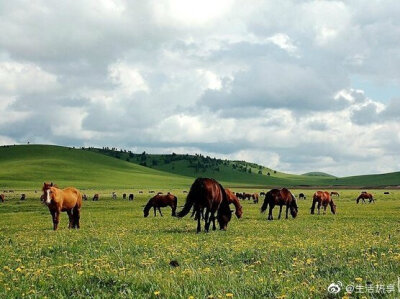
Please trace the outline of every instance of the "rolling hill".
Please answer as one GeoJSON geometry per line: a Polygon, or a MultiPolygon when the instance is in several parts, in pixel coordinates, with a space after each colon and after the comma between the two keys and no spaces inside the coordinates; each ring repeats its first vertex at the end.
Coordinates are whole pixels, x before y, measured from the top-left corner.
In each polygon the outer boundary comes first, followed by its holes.
{"type": "Polygon", "coordinates": [[[126,151],[105,148],[101,149],[95,148],[78,149],[51,145],[19,145],[0,147],[0,189],[13,188],[39,188],[44,181],[56,181],[60,186],[72,185],[82,188],[98,188],[102,189],[123,188],[188,188],[195,177],[212,177],[220,181],[226,186],[235,187],[253,186],[262,187],[300,186],[305,187],[310,186],[379,187],[400,185],[400,172],[377,175],[370,175],[339,178],[323,173],[314,172],[303,175],[296,175],[284,173],[253,163],[242,161],[223,160],[199,155],[180,155],[176,154],[164,155],[137,154],[126,151]]]}

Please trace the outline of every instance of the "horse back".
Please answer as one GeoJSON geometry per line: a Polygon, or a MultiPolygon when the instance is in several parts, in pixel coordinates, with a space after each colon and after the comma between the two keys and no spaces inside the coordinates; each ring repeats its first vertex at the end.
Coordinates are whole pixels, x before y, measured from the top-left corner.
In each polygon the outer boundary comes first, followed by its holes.
{"type": "Polygon", "coordinates": [[[63,208],[69,209],[74,208],[74,207],[81,208],[82,204],[82,196],[80,192],[80,191],[73,187],[67,187],[69,188],[62,189],[63,203],[63,208]]]}

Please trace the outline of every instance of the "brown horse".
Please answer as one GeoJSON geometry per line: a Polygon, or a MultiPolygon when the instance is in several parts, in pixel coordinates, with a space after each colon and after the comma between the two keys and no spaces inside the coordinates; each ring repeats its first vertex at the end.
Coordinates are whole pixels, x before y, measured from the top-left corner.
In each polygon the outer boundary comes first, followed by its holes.
{"type": "Polygon", "coordinates": [[[98,201],[99,199],[99,194],[95,193],[97,194],[94,194],[92,201],[98,201]]]}
{"type": "Polygon", "coordinates": [[[172,216],[176,216],[177,201],[177,197],[172,194],[168,193],[170,194],[164,195],[158,194],[151,198],[148,202],[144,208],[144,217],[146,217],[149,215],[149,211],[153,206],[154,212],[154,216],[156,216],[156,210],[157,208],[161,216],[163,216],[160,208],[163,207],[170,206],[172,210],[172,216]]]}
{"type": "Polygon", "coordinates": [[[318,214],[320,214],[320,209],[322,204],[324,210],[322,214],[326,214],[326,209],[329,203],[331,210],[332,214],[336,214],[336,206],[330,196],[330,193],[326,191],[318,191],[314,193],[313,198],[313,202],[311,208],[311,214],[314,214],[315,210],[315,206],[317,202],[318,204],[318,214]]]}
{"type": "Polygon", "coordinates": [[[240,193],[236,192],[235,194],[238,199],[244,199],[243,194],[244,193],[240,193]]]}
{"type": "Polygon", "coordinates": [[[0,194],[0,198],[1,202],[5,202],[5,195],[4,194],[0,194]]]}
{"type": "Polygon", "coordinates": [[[205,208],[205,214],[204,218],[205,222],[205,231],[208,232],[211,221],[213,224],[213,230],[216,230],[215,219],[217,219],[221,230],[226,230],[228,224],[231,219],[232,212],[229,207],[229,203],[227,195],[224,188],[216,180],[207,178],[197,178],[194,183],[193,183],[187,196],[186,202],[182,210],[177,215],[179,218],[183,217],[189,213],[192,207],[196,214],[195,218],[198,222],[197,227],[197,232],[201,232],[201,213],[205,208]],[[217,217],[214,216],[217,212],[217,217]]]}
{"type": "Polygon", "coordinates": [[[70,187],[64,189],[60,189],[52,183],[44,183],[42,190],[43,194],[41,198],[43,198],[44,202],[48,207],[53,219],[53,229],[57,230],[59,222],[60,214],[61,212],[66,211],[69,217],[69,228],[80,228],[80,209],[82,205],[82,195],[76,188],[70,187]]]}
{"type": "Polygon", "coordinates": [[[288,211],[290,208],[290,212],[293,218],[296,218],[298,212],[298,208],[296,199],[292,193],[286,188],[280,189],[272,189],[266,193],[265,197],[264,202],[261,208],[261,213],[265,212],[269,204],[269,211],[268,220],[273,220],[272,211],[275,205],[279,205],[280,209],[278,219],[282,218],[281,217],[282,209],[283,205],[286,205],[286,219],[288,219],[288,211]]]}
{"type": "Polygon", "coordinates": [[[235,207],[235,216],[236,214],[237,218],[241,218],[243,212],[242,211],[242,207],[239,201],[239,200],[235,194],[229,189],[225,189],[225,190],[229,204],[233,204],[235,207]]]}
{"type": "Polygon", "coordinates": [[[259,202],[259,197],[258,193],[253,193],[252,195],[253,201],[255,204],[259,202]]]}
{"type": "Polygon", "coordinates": [[[331,191],[333,192],[330,192],[330,196],[332,197],[334,195],[338,197],[341,195],[337,192],[335,191],[331,191]]]}
{"type": "Polygon", "coordinates": [[[364,202],[365,204],[365,199],[368,199],[369,201],[369,203],[373,203],[374,201],[373,195],[370,193],[368,193],[364,191],[364,192],[361,193],[356,200],[357,204],[358,204],[361,198],[363,204],[364,202]]]}

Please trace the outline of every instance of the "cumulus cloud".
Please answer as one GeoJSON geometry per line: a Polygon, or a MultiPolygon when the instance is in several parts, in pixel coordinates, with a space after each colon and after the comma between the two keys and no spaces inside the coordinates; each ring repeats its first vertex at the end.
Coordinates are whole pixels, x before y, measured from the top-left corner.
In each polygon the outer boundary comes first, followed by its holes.
{"type": "Polygon", "coordinates": [[[114,146],[149,152],[200,152],[226,158],[250,160],[285,171],[299,173],[316,170],[342,175],[399,170],[400,160],[397,151],[400,144],[399,126],[400,97],[380,101],[351,83],[354,76],[373,83],[389,82],[400,90],[400,42],[397,37],[400,32],[400,2],[393,0],[384,3],[355,1],[263,1],[245,5],[240,1],[228,0],[216,1],[124,1],[36,2],[17,0],[0,3],[0,106],[3,115],[0,119],[0,144],[28,142],[55,143],[67,145],[114,146]]]}

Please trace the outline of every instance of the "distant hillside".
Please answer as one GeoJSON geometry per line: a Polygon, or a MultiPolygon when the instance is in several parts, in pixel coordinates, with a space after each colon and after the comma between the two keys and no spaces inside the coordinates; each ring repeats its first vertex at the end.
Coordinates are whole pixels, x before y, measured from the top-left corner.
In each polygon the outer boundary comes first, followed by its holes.
{"type": "Polygon", "coordinates": [[[326,177],[330,177],[334,178],[335,176],[332,175],[327,173],[321,172],[307,172],[309,173],[305,173],[301,175],[308,176],[313,176],[326,177]]]}
{"type": "Polygon", "coordinates": [[[0,147],[0,186],[6,187],[27,188],[40,188],[44,181],[53,181],[62,186],[73,185],[80,188],[142,188],[143,186],[152,187],[167,187],[171,185],[178,187],[186,186],[193,181],[189,178],[171,174],[152,169],[95,153],[78,149],[57,146],[43,145],[19,145],[17,146],[4,146],[0,147]]]}
{"type": "Polygon", "coordinates": [[[41,145],[0,146],[0,188],[33,188],[38,189],[44,181],[54,181],[63,186],[72,185],[82,188],[100,188],[104,189],[119,188],[189,188],[195,177],[212,177],[229,187],[259,186],[266,189],[271,187],[316,186],[337,186],[372,187],[395,186],[400,185],[400,172],[377,175],[372,175],[338,178],[322,173],[309,173],[305,175],[295,175],[283,173],[254,163],[218,159],[201,155],[181,155],[177,154],[161,155],[151,155],[144,152],[140,154],[107,148],[102,149],[94,148],[79,149],[57,146],[41,145]]]}

